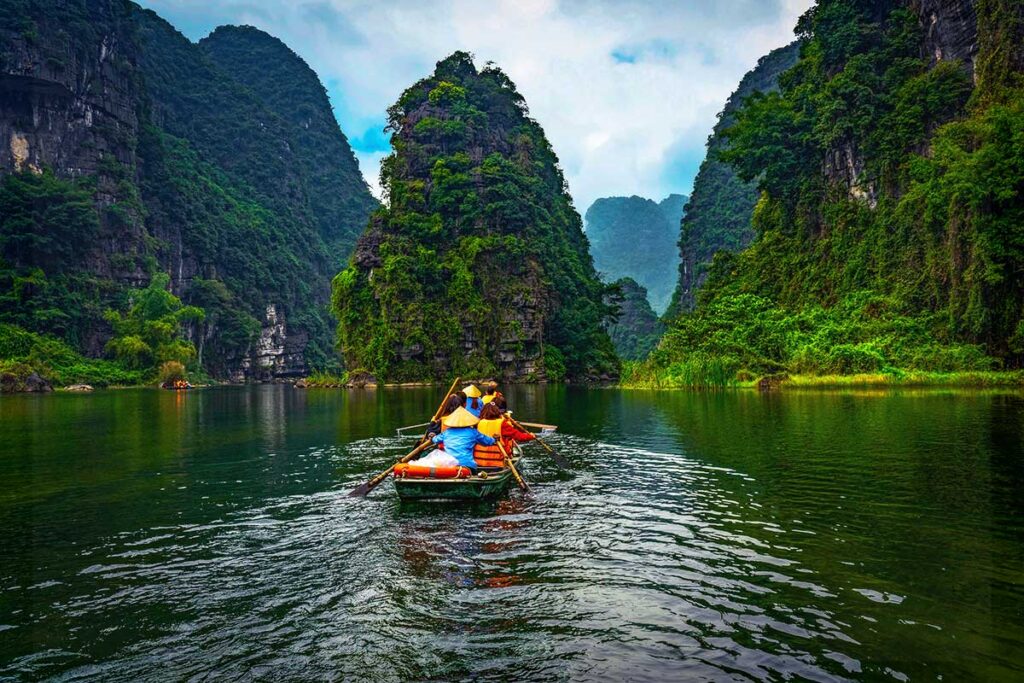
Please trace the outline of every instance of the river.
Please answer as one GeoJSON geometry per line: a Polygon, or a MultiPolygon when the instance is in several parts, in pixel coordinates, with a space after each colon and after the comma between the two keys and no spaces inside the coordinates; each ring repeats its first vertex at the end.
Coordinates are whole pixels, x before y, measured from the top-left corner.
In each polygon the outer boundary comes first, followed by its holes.
{"type": "Polygon", "coordinates": [[[402,506],[388,481],[364,500],[345,497],[350,488],[381,470],[410,448],[394,427],[422,422],[438,402],[437,389],[301,390],[280,386],[201,389],[184,395],[147,389],[0,398],[0,679],[129,680],[424,680],[886,680],[1024,680],[1024,396],[997,392],[652,392],[564,387],[512,387],[507,393],[518,417],[561,425],[549,442],[572,462],[573,471],[562,474],[535,444],[527,446],[523,469],[533,493],[468,507],[402,506]]]}

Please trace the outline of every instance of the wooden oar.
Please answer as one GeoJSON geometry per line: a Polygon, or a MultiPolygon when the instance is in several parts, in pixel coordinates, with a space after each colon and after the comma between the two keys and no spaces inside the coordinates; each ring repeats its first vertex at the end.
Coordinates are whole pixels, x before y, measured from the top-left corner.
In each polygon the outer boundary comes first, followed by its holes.
{"type": "MultiPolygon", "coordinates": [[[[397,464],[408,462],[432,444],[427,438],[425,432],[422,442],[412,451],[386,470],[364,483],[354,489],[349,493],[349,497],[360,497],[365,496],[377,486],[386,479],[388,475],[392,472],[397,464]]],[[[435,422],[443,409],[448,397],[455,388],[461,378],[457,377],[447,392],[446,392],[431,421],[435,422]]]]}
{"type": "Polygon", "coordinates": [[[510,457],[501,442],[500,436],[496,438],[496,442],[503,456],[505,464],[511,471],[519,486],[523,490],[528,492],[530,490],[525,481],[517,470],[510,457]]]}
{"type": "Polygon", "coordinates": [[[431,441],[425,441],[421,443],[412,451],[390,467],[376,476],[352,490],[348,495],[351,497],[360,497],[365,496],[388,477],[398,464],[405,463],[411,460],[420,453],[433,445],[431,441]]]}
{"type": "MultiPolygon", "coordinates": [[[[544,441],[538,437],[534,439],[539,443],[548,451],[556,465],[561,469],[566,470],[571,468],[571,464],[562,456],[555,451],[544,441]]],[[[528,431],[523,425],[507,414],[506,415],[513,425],[522,431],[528,431]]]]}

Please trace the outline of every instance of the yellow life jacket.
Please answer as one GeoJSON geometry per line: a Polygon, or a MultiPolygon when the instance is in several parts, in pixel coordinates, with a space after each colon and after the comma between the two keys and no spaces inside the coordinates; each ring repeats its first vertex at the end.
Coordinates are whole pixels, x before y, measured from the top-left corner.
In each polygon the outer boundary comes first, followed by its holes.
{"type": "Polygon", "coordinates": [[[494,394],[485,394],[481,399],[481,400],[485,405],[489,403],[494,400],[495,396],[494,394]]]}
{"type": "Polygon", "coordinates": [[[502,467],[504,463],[504,458],[499,447],[503,418],[480,420],[476,427],[482,434],[495,438],[496,444],[489,446],[481,444],[476,444],[474,448],[474,457],[477,467],[502,467]]]}

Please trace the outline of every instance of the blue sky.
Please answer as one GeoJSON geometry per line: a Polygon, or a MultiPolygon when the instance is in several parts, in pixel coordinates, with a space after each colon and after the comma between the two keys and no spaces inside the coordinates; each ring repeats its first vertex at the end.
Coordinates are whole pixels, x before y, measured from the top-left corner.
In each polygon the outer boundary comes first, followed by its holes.
{"type": "Polygon", "coordinates": [[[718,111],[740,79],[766,52],[790,42],[797,17],[810,6],[812,0],[713,0],[669,2],[630,0],[312,0],[139,0],[142,5],[156,11],[194,41],[223,24],[250,24],[279,37],[310,64],[324,83],[343,131],[347,134],[370,186],[376,191],[380,159],[390,151],[384,131],[385,111],[405,88],[432,71],[434,63],[457,49],[475,53],[478,64],[494,60],[516,84],[559,155],[578,209],[582,212],[598,197],[635,194],[659,199],[672,192],[689,193],[718,111]]]}

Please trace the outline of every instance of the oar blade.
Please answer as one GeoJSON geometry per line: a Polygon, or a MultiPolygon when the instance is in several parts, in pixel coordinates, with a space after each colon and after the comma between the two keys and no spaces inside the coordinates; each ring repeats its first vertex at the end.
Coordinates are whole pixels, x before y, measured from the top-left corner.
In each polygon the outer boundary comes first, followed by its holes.
{"type": "Polygon", "coordinates": [[[369,493],[371,489],[370,482],[365,482],[358,486],[348,493],[348,497],[365,497],[369,493]]]}

